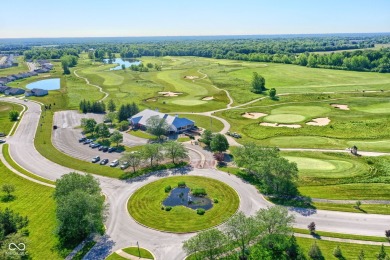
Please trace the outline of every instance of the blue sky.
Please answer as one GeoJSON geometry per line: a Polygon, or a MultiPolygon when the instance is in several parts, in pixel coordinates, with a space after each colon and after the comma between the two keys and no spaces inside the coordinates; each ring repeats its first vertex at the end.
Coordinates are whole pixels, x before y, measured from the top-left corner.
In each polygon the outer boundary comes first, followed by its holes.
{"type": "Polygon", "coordinates": [[[189,35],[235,35],[258,34],[286,34],[331,33],[376,32],[390,32],[390,0],[370,0],[366,1],[358,0],[349,1],[345,0],[266,0],[165,0],[104,0],[87,1],[77,0],[23,0],[0,0],[0,38],[59,37],[127,36],[166,36],[189,35]]]}

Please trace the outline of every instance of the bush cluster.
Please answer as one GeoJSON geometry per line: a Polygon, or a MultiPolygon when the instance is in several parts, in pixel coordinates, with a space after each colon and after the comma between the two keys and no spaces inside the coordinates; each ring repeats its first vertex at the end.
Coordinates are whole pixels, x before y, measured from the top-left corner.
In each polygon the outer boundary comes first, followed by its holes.
{"type": "Polygon", "coordinates": [[[169,185],[165,187],[165,191],[166,193],[170,192],[172,188],[171,187],[170,185],[169,185]]]}
{"type": "Polygon", "coordinates": [[[186,187],[186,183],[184,181],[180,181],[179,183],[178,181],[178,187],[182,188],[185,187],[186,187]]]}
{"type": "Polygon", "coordinates": [[[206,211],[204,210],[206,209],[200,208],[197,209],[197,214],[200,215],[204,215],[206,211]]]}
{"type": "Polygon", "coordinates": [[[196,188],[192,190],[192,194],[197,197],[199,197],[206,196],[207,194],[204,188],[196,188]]]}

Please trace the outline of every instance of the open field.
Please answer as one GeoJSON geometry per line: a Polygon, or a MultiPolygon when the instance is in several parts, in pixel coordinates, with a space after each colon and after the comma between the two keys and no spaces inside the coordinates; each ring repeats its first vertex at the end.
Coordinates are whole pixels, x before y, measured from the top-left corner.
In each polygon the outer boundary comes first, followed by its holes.
{"type": "Polygon", "coordinates": [[[15,199],[6,203],[0,200],[0,208],[4,209],[8,207],[23,216],[28,216],[29,222],[27,229],[30,231],[28,238],[27,250],[33,259],[63,259],[56,250],[56,246],[58,242],[54,234],[56,228],[55,207],[55,203],[52,196],[54,189],[31,182],[16,175],[10,171],[0,162],[0,185],[7,184],[11,184],[15,186],[15,199]]]}
{"type": "Polygon", "coordinates": [[[144,186],[135,192],[130,198],[127,206],[130,214],[135,220],[147,226],[160,230],[175,232],[192,232],[212,227],[225,221],[233,214],[237,211],[239,204],[239,198],[236,192],[229,186],[219,181],[203,177],[187,176],[166,178],[153,182],[144,186]],[[187,187],[194,188],[201,187],[205,189],[210,199],[218,199],[219,203],[213,203],[213,207],[206,211],[205,215],[198,215],[195,210],[182,206],[175,206],[169,211],[162,210],[162,201],[169,195],[163,189],[169,185],[173,188],[176,188],[179,181],[185,181],[187,187]]]}
{"type": "Polygon", "coordinates": [[[7,135],[15,122],[11,122],[9,118],[9,112],[13,110],[15,110],[19,112],[19,113],[22,111],[23,107],[17,104],[4,102],[0,102],[0,133],[4,133],[7,135]]]}

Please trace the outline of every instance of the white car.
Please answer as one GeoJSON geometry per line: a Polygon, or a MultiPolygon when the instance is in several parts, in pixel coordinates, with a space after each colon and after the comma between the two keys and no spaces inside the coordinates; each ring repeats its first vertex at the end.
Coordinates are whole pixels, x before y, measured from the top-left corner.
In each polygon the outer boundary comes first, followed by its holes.
{"type": "Polygon", "coordinates": [[[110,167],[115,167],[119,165],[119,160],[117,159],[115,160],[110,163],[110,167]]]}

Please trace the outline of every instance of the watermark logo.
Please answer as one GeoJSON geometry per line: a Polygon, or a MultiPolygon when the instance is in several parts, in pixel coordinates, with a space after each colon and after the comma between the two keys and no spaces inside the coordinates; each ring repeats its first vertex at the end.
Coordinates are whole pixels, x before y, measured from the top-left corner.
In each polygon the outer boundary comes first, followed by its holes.
{"type": "Polygon", "coordinates": [[[17,250],[24,251],[26,250],[26,245],[23,243],[14,244],[16,243],[10,243],[8,246],[9,250],[13,251],[17,250]]]}

